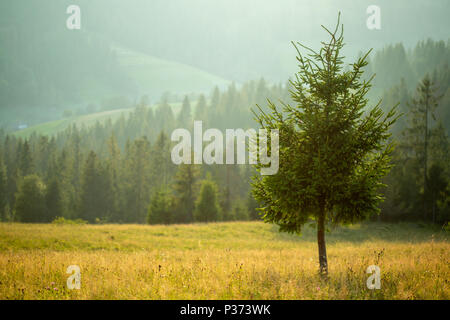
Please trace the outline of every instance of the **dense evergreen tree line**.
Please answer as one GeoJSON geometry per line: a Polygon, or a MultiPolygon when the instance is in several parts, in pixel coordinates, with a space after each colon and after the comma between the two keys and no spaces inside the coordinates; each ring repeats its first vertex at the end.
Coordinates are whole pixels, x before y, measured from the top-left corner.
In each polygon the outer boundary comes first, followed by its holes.
{"type": "MultiPolygon", "coordinates": [[[[256,172],[248,165],[174,165],[170,159],[171,142],[170,135],[175,128],[192,129],[193,120],[203,120],[203,128],[256,128],[250,108],[255,105],[266,106],[266,100],[290,102],[289,84],[269,85],[263,79],[238,86],[233,84],[224,92],[216,88],[208,97],[201,95],[195,101],[185,98],[180,109],[175,109],[163,98],[157,107],[150,107],[148,99],[142,98],[130,115],[88,127],[72,127],[51,137],[34,134],[25,140],[0,131],[0,219],[28,222],[48,222],[59,216],[72,219],[80,218],[91,222],[102,221],[132,223],[187,223],[195,221],[234,220],[258,219],[257,203],[249,194],[250,177],[256,172]]],[[[392,138],[398,145],[393,157],[393,168],[385,180],[385,200],[379,219],[391,221],[406,220],[422,220],[443,223],[449,220],[450,212],[449,160],[450,100],[449,45],[442,42],[427,41],[419,44],[415,49],[403,54],[402,46],[393,46],[375,55],[370,72],[382,67],[391,59],[397,62],[392,65],[393,85],[384,89],[382,107],[388,107],[400,102],[399,109],[403,114],[394,127],[392,138]],[[402,72],[401,61],[407,62],[402,72]],[[397,77],[401,71],[405,76],[397,77]]],[[[389,70],[376,71],[378,77],[389,70]]]]}
{"type": "Polygon", "coordinates": [[[394,125],[393,136],[397,144],[393,159],[393,168],[385,181],[387,185],[385,192],[386,200],[382,205],[380,219],[391,221],[410,219],[444,223],[450,220],[450,165],[448,136],[450,132],[450,42],[429,40],[418,43],[413,49],[406,51],[401,44],[390,46],[375,54],[371,69],[376,75],[374,80],[379,91],[383,88],[381,95],[383,108],[399,103],[398,109],[403,114],[394,125]]]}
{"type": "Polygon", "coordinates": [[[2,220],[10,220],[28,222],[48,222],[59,216],[71,219],[81,218],[90,222],[102,221],[130,223],[187,223],[195,221],[244,220],[257,218],[255,201],[249,197],[249,180],[254,170],[248,165],[174,165],[170,158],[171,148],[170,133],[176,128],[192,128],[193,120],[203,120],[203,128],[254,128],[250,107],[256,103],[263,103],[267,97],[276,99],[289,96],[287,85],[268,85],[262,80],[249,82],[238,88],[233,84],[223,93],[216,88],[208,99],[201,95],[194,104],[185,98],[180,110],[176,113],[164,98],[157,108],[150,107],[144,97],[129,116],[123,116],[115,122],[107,121],[88,128],[73,126],[51,137],[34,134],[26,140],[1,132],[0,159],[0,200],[2,220]]]}
{"type": "MultiPolygon", "coordinates": [[[[429,221],[436,223],[447,223],[450,219],[450,146],[448,137],[449,125],[445,118],[437,115],[442,113],[442,109],[449,109],[450,105],[449,94],[449,82],[440,81],[435,72],[433,77],[426,75],[418,85],[415,91],[405,95],[402,108],[404,112],[403,123],[396,134],[397,147],[394,153],[393,162],[394,167],[386,179],[387,187],[385,191],[386,201],[382,206],[382,213],[381,218],[385,220],[400,220],[409,219],[429,221]]],[[[448,68],[445,76],[448,80],[448,68]]]]}
{"type": "Polygon", "coordinates": [[[398,84],[403,77],[409,89],[414,89],[418,80],[422,79],[426,74],[444,67],[450,63],[449,50],[450,52],[450,41],[436,41],[428,39],[423,41],[419,41],[413,48],[407,49],[400,43],[389,45],[373,53],[370,57],[366,75],[367,77],[376,72],[376,76],[373,81],[374,91],[389,89],[398,84]]]}

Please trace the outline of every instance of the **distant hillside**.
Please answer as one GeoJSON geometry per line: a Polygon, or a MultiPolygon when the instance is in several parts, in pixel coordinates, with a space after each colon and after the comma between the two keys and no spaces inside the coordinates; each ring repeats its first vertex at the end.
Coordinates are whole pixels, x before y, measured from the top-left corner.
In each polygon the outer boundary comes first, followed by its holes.
{"type": "Polygon", "coordinates": [[[60,3],[50,6],[48,2],[44,11],[40,1],[30,1],[30,7],[12,2],[0,4],[0,127],[12,130],[22,124],[33,125],[59,119],[66,109],[78,114],[89,106],[94,106],[96,110],[109,110],[129,107],[132,103],[109,108],[104,102],[116,97],[133,102],[146,94],[152,103],[158,101],[163,93],[169,92],[178,100],[186,93],[209,93],[216,86],[225,86],[228,81],[200,69],[166,59],[155,58],[150,50],[145,54],[133,50],[134,46],[123,45],[120,41],[112,41],[110,35],[101,34],[89,28],[84,28],[78,31],[69,30],[64,27],[65,7],[60,3]],[[29,16],[31,12],[36,12],[33,18],[29,16]]]}
{"type": "MultiPolygon", "coordinates": [[[[98,122],[103,123],[110,119],[113,123],[123,115],[126,116],[134,110],[134,108],[123,108],[114,110],[98,112],[90,114],[69,117],[54,121],[51,121],[39,124],[13,132],[13,134],[19,137],[26,138],[34,133],[51,136],[56,134],[75,124],[79,129],[83,126],[89,127],[98,122]]],[[[169,103],[172,109],[175,114],[178,113],[183,103],[179,102],[177,103],[169,103]]],[[[191,103],[192,113],[195,109],[196,101],[192,101],[191,103]]],[[[153,108],[157,108],[157,104],[150,106],[153,108]]]]}
{"type": "Polygon", "coordinates": [[[52,135],[64,130],[75,123],[79,127],[84,126],[82,125],[89,126],[94,125],[98,121],[101,123],[110,119],[113,121],[119,118],[122,114],[126,115],[134,109],[132,108],[127,109],[120,109],[109,111],[100,112],[87,115],[76,116],[48,122],[36,125],[14,132],[15,135],[24,138],[28,137],[35,132],[38,134],[47,135],[52,135]]]}
{"type": "Polygon", "coordinates": [[[133,80],[140,95],[147,95],[154,99],[159,98],[163,93],[168,91],[179,95],[193,93],[208,93],[215,86],[223,88],[230,84],[230,81],[193,67],[180,63],[161,59],[129,49],[117,46],[113,48],[117,58],[119,65],[128,76],[133,80]]]}

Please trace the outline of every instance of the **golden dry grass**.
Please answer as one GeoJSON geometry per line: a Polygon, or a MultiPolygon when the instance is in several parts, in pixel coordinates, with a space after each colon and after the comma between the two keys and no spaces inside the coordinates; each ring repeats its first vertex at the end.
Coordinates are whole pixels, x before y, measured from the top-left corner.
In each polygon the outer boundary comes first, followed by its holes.
{"type": "Polygon", "coordinates": [[[324,281],[318,276],[317,253],[314,230],[306,229],[302,237],[277,233],[276,227],[257,222],[221,223],[166,226],[113,225],[88,225],[0,224],[0,299],[448,299],[450,274],[448,232],[414,224],[389,224],[369,223],[335,229],[328,236],[329,281],[324,281]],[[81,269],[81,290],[69,290],[66,286],[68,265],[79,265],[81,269]],[[369,265],[378,265],[381,270],[381,290],[368,290],[366,284],[369,274],[364,273],[369,265]]]}

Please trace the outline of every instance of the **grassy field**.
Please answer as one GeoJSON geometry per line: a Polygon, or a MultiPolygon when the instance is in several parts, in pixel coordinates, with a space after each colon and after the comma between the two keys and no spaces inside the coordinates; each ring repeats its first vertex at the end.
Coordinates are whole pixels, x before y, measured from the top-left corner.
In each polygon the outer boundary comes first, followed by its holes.
{"type": "MultiPolygon", "coordinates": [[[[86,115],[74,116],[62,119],[38,124],[12,133],[18,137],[27,138],[34,133],[50,136],[54,135],[64,130],[73,125],[76,125],[79,129],[83,126],[89,127],[95,125],[97,122],[104,123],[110,119],[113,123],[123,115],[127,118],[130,113],[133,112],[134,108],[124,108],[122,109],[118,109],[93,113],[86,115]]],[[[175,114],[179,112],[183,102],[175,102],[169,104],[175,114]]],[[[197,101],[191,101],[191,107],[194,112],[195,109],[195,105],[197,101]]],[[[155,104],[150,107],[156,109],[158,105],[155,104]]]]}
{"type": "Polygon", "coordinates": [[[123,113],[126,117],[134,108],[126,108],[124,109],[119,109],[107,111],[98,112],[91,114],[85,115],[75,116],[53,121],[43,123],[36,125],[14,132],[14,136],[15,135],[19,137],[26,138],[33,134],[35,132],[38,134],[50,136],[62,131],[75,124],[80,129],[83,125],[87,127],[94,125],[97,121],[101,123],[106,122],[109,118],[113,122],[117,120],[123,113]]]}
{"type": "Polygon", "coordinates": [[[279,233],[276,227],[258,222],[232,222],[226,223],[162,226],[124,225],[98,225],[0,224],[0,299],[449,299],[450,259],[450,246],[447,232],[426,225],[369,223],[337,228],[327,235],[330,280],[324,281],[318,276],[317,248],[314,229],[306,229],[301,237],[279,233]],[[81,270],[81,290],[69,290],[66,285],[67,277],[66,270],[69,265],[78,265],[81,270]],[[369,265],[378,265],[381,270],[381,290],[369,290],[366,285],[367,277],[366,270],[369,265]]]}

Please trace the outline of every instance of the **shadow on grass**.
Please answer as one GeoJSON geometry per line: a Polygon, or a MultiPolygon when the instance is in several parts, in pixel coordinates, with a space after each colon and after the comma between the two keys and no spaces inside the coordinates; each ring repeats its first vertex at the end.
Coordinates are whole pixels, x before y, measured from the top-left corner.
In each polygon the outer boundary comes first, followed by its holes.
{"type": "MultiPolygon", "coordinates": [[[[364,222],[346,226],[338,226],[330,229],[326,234],[326,240],[328,244],[344,242],[352,242],[359,243],[367,241],[379,241],[398,242],[415,243],[435,241],[448,241],[450,232],[443,230],[440,226],[421,223],[392,223],[370,222],[364,222]]],[[[299,242],[306,241],[317,242],[316,229],[308,225],[305,225],[300,235],[290,234],[283,232],[279,232],[279,227],[274,225],[270,228],[278,240],[299,242]]]]}

